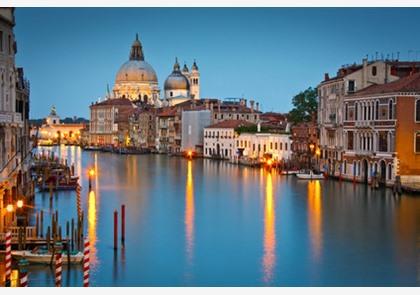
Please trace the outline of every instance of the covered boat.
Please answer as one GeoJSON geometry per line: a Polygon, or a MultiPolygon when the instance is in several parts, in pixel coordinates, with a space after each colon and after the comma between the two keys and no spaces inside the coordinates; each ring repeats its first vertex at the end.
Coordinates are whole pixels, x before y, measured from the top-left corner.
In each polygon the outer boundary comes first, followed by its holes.
{"type": "MultiPolygon", "coordinates": [[[[50,264],[51,262],[55,263],[55,254],[52,258],[53,253],[49,251],[45,248],[36,248],[31,251],[27,250],[19,251],[12,251],[12,257],[18,260],[23,258],[27,259],[29,263],[40,264],[50,264]]],[[[83,260],[83,252],[70,252],[70,263],[73,264],[81,263],[83,260]]],[[[64,251],[62,254],[62,264],[69,264],[69,258],[67,252],[64,251]]]]}

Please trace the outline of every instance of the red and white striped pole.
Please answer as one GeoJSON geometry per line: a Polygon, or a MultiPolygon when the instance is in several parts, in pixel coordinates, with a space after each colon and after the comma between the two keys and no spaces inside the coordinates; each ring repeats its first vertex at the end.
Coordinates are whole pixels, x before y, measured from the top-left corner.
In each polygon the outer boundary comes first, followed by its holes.
{"type": "Polygon", "coordinates": [[[90,246],[88,238],[86,238],[84,244],[84,251],[83,270],[83,286],[85,287],[89,287],[89,278],[90,262],[89,258],[90,252],[89,246],[90,246]]]}
{"type": "Polygon", "coordinates": [[[8,231],[6,234],[5,238],[6,238],[5,244],[6,248],[5,259],[5,271],[6,279],[5,277],[6,283],[6,287],[10,287],[11,285],[11,268],[12,264],[11,247],[11,242],[12,236],[11,231],[8,231]]]}
{"type": "Polygon", "coordinates": [[[58,254],[57,252],[55,259],[56,257],[55,270],[55,283],[56,287],[61,287],[62,275],[62,254],[60,251],[58,254]]]}
{"type": "Polygon", "coordinates": [[[22,287],[28,287],[28,274],[27,269],[26,269],[29,263],[28,262],[25,258],[21,258],[18,264],[19,270],[19,286],[22,287]]]}
{"type": "Polygon", "coordinates": [[[77,200],[77,210],[78,216],[80,219],[81,213],[81,186],[79,185],[78,184],[76,188],[77,200]]]}

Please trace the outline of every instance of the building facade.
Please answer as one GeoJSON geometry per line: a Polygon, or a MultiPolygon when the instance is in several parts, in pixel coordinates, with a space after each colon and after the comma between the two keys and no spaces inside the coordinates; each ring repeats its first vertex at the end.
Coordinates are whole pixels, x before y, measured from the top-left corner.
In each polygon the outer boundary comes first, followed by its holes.
{"type": "Polygon", "coordinates": [[[90,125],[89,130],[90,143],[91,145],[106,146],[117,146],[126,145],[128,136],[129,122],[128,118],[133,111],[135,106],[128,98],[120,98],[118,99],[109,99],[90,105],[90,125]]]}
{"type": "Polygon", "coordinates": [[[0,8],[0,232],[3,232],[6,227],[17,225],[16,213],[14,215],[18,200],[23,200],[26,204],[33,195],[33,191],[32,180],[29,172],[31,156],[31,145],[29,141],[29,100],[30,90],[29,83],[24,77],[23,68],[16,68],[15,61],[15,56],[17,49],[14,32],[15,21],[14,12],[14,8],[0,8]],[[7,205],[12,207],[12,213],[6,210],[7,205]]]}
{"type": "MultiPolygon", "coordinates": [[[[412,63],[398,61],[396,60],[383,60],[369,61],[365,58],[361,64],[355,64],[348,66],[344,66],[338,70],[336,77],[331,78],[326,73],[324,79],[318,86],[318,95],[319,99],[318,108],[318,122],[320,129],[320,138],[321,158],[320,162],[321,168],[329,174],[337,176],[340,174],[340,166],[343,162],[344,144],[344,97],[373,85],[384,84],[395,81],[409,74],[413,65],[412,63]]],[[[417,67],[420,63],[415,63],[417,67]]]]}
{"type": "Polygon", "coordinates": [[[61,123],[60,119],[54,106],[53,106],[51,110],[49,115],[46,117],[45,122],[38,130],[37,135],[38,144],[42,145],[61,144],[75,144],[77,145],[81,143],[81,130],[84,129],[86,125],[83,123],[61,123]]]}
{"type": "Polygon", "coordinates": [[[182,111],[182,120],[181,124],[182,128],[181,141],[181,152],[188,152],[190,151],[194,153],[203,154],[203,147],[204,143],[203,139],[204,129],[205,127],[210,125],[211,121],[211,111],[206,109],[197,110],[193,109],[189,110],[182,111]]]}
{"type": "Polygon", "coordinates": [[[291,127],[291,134],[293,145],[292,143],[293,160],[296,167],[303,168],[307,168],[311,169],[319,166],[319,158],[320,154],[319,143],[319,130],[315,120],[312,122],[305,122],[297,124],[291,127]]]}
{"type": "Polygon", "coordinates": [[[143,107],[141,108],[136,108],[129,118],[129,130],[131,145],[136,148],[144,149],[155,150],[156,146],[156,115],[157,111],[155,108],[147,107],[143,107]]]}
{"type": "Polygon", "coordinates": [[[375,85],[345,97],[344,118],[344,143],[345,149],[342,166],[340,172],[344,178],[367,183],[371,182],[374,176],[381,184],[392,185],[397,176],[401,176],[402,183],[420,183],[420,74],[413,71],[412,74],[397,81],[382,85],[375,85]]]}
{"type": "Polygon", "coordinates": [[[272,159],[276,163],[285,163],[290,161],[292,157],[292,142],[290,134],[261,133],[245,133],[240,134],[235,141],[235,149],[237,152],[234,159],[238,160],[241,158],[263,162],[267,159],[272,159]]]}
{"type": "Polygon", "coordinates": [[[251,125],[250,123],[245,121],[239,120],[225,120],[211,125],[204,128],[204,144],[203,148],[205,157],[213,158],[226,159],[232,159],[235,155],[235,140],[238,135],[235,131],[236,128],[243,126],[247,126],[251,125]]]}

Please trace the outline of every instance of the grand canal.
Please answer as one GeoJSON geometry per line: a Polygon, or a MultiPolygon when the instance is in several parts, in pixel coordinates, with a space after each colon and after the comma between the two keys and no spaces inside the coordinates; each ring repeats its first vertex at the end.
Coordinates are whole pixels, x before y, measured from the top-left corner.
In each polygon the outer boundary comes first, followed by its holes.
{"type": "MultiPolygon", "coordinates": [[[[198,159],[193,161],[161,155],[122,155],[82,151],[79,147],[63,147],[57,148],[45,148],[74,163],[82,185],[82,205],[85,215],[85,232],[91,240],[91,286],[418,286],[420,282],[420,199],[408,196],[394,197],[391,190],[373,190],[363,185],[333,181],[304,181],[263,170],[235,166],[228,163],[198,159]],[[122,204],[126,205],[127,222],[125,246],[113,251],[113,214],[122,204]],[[92,192],[88,193],[87,170],[90,166],[96,169],[92,192]]],[[[77,217],[76,196],[74,192],[61,192],[55,195],[51,204],[48,193],[36,193],[35,208],[47,212],[45,220],[49,223],[51,211],[59,210],[61,226],[65,229],[65,222],[77,217]]],[[[29,271],[29,286],[54,286],[54,270],[48,266],[30,266],[29,271]]],[[[82,267],[63,268],[63,286],[82,286],[82,267]]]]}

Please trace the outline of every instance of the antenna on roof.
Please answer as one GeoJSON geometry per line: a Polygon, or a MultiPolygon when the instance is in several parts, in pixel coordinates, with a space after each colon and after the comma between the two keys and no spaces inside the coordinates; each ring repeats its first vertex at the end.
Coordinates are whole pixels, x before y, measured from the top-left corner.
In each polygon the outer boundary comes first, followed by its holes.
{"type": "Polygon", "coordinates": [[[392,51],[391,60],[394,61],[394,53],[392,51]]]}
{"type": "Polygon", "coordinates": [[[397,55],[397,62],[399,59],[400,52],[398,50],[397,55]]]}
{"type": "Polygon", "coordinates": [[[376,50],[375,55],[375,60],[378,60],[378,52],[376,50]]]}

